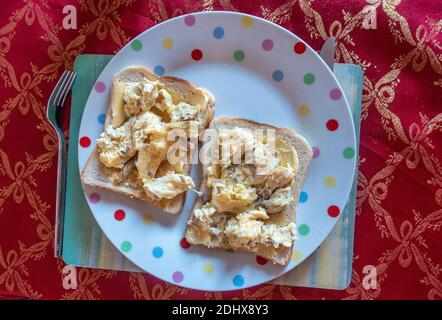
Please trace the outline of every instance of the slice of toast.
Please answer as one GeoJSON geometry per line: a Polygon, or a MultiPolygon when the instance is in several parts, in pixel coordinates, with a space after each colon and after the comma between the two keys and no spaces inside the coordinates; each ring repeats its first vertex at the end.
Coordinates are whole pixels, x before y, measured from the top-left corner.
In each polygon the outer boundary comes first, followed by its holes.
{"type": "MultiPolygon", "coordinates": [[[[121,170],[107,167],[100,161],[97,148],[96,146],[81,173],[81,180],[86,185],[107,190],[149,202],[149,203],[162,209],[166,212],[173,214],[181,213],[185,198],[185,193],[182,193],[171,199],[165,199],[157,200],[147,196],[143,188],[141,181],[139,181],[131,174],[125,177],[117,178],[122,175],[121,170]],[[121,182],[117,184],[112,183],[115,177],[121,182]]],[[[178,78],[170,76],[158,77],[146,68],[141,66],[134,66],[125,68],[115,75],[113,79],[104,128],[112,124],[112,120],[118,117],[118,115],[114,115],[111,107],[114,103],[118,103],[116,89],[119,83],[136,82],[146,78],[153,81],[157,80],[173,92],[179,100],[189,103],[194,103],[204,98],[208,100],[207,106],[203,113],[198,115],[199,125],[199,135],[208,126],[213,117],[215,107],[215,100],[213,95],[206,89],[197,87],[188,81],[178,78]]],[[[187,161],[183,164],[183,174],[189,175],[190,169],[190,160],[193,153],[194,147],[191,143],[188,143],[187,161]]]]}
{"type": "MultiPolygon", "coordinates": [[[[298,169],[290,190],[292,200],[285,210],[271,215],[268,222],[275,224],[279,227],[285,226],[292,222],[295,223],[296,212],[300,191],[312,159],[312,149],[304,138],[291,129],[281,128],[244,119],[234,118],[223,118],[215,118],[211,123],[209,128],[218,130],[223,129],[241,128],[256,129],[274,129],[276,133],[276,138],[280,137],[289,144],[296,150],[298,157],[298,169]]],[[[199,197],[193,207],[185,233],[186,240],[190,243],[204,245],[210,248],[234,249],[223,236],[215,236],[207,237],[207,233],[202,229],[200,224],[194,223],[195,215],[195,210],[202,207],[207,201],[202,197],[199,197]]],[[[293,248],[293,243],[291,247],[280,246],[276,248],[262,244],[259,244],[253,247],[243,248],[236,248],[236,250],[251,252],[278,264],[285,265],[289,263],[293,248]]],[[[200,190],[207,195],[209,191],[206,184],[208,164],[203,165],[203,176],[200,190]]]]}

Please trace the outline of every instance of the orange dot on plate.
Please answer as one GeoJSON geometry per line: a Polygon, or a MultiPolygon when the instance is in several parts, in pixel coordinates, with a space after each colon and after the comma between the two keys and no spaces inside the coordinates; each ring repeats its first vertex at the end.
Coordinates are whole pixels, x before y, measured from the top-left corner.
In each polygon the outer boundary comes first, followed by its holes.
{"type": "Polygon", "coordinates": [[[298,108],[298,114],[302,117],[307,117],[310,113],[310,109],[307,105],[303,105],[298,108]]]}

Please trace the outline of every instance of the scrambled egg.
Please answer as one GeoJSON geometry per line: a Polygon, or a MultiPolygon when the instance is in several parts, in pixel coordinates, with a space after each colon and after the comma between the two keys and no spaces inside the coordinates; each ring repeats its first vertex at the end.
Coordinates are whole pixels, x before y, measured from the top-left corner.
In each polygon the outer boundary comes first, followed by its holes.
{"type": "Polygon", "coordinates": [[[263,201],[263,204],[269,213],[275,213],[280,212],[286,209],[291,199],[291,187],[286,187],[288,188],[282,188],[277,190],[271,195],[269,199],[263,201]]]}
{"type": "Polygon", "coordinates": [[[97,141],[99,157],[100,161],[107,167],[121,169],[117,172],[113,172],[110,178],[113,183],[118,184],[129,177],[136,177],[136,185],[142,186],[148,196],[157,199],[171,199],[194,186],[192,179],[182,174],[184,163],[164,165],[170,143],[167,139],[168,132],[172,129],[179,128],[189,131],[191,120],[197,118],[199,112],[205,109],[209,99],[199,88],[203,95],[190,97],[192,101],[174,103],[174,98],[160,81],[154,81],[144,78],[139,81],[129,82],[115,82],[112,89],[111,122],[106,125],[105,129],[97,141]],[[194,102],[195,99],[196,106],[186,102],[194,102]]]}
{"type": "Polygon", "coordinates": [[[253,153],[253,157],[254,163],[256,167],[256,174],[260,176],[265,176],[271,174],[278,164],[278,160],[276,157],[275,150],[261,143],[256,143],[254,147],[253,153]]]}
{"type": "Polygon", "coordinates": [[[220,130],[218,137],[221,165],[213,164],[207,167],[206,179],[211,198],[204,206],[194,212],[195,221],[191,222],[201,225],[207,239],[208,235],[225,237],[232,248],[252,247],[258,245],[271,246],[275,248],[281,246],[290,247],[295,239],[295,224],[291,223],[281,226],[271,222],[270,216],[282,212],[288,207],[291,200],[291,187],[294,181],[298,167],[296,150],[286,142],[279,140],[261,139],[248,129],[238,128],[220,130]],[[221,215],[227,219],[225,225],[220,225],[214,231],[212,219],[221,215]],[[248,159],[247,151],[251,151],[251,157],[248,159]]]}
{"type": "Polygon", "coordinates": [[[100,138],[97,141],[98,150],[99,154],[99,158],[106,167],[113,168],[117,168],[121,169],[128,160],[135,155],[136,151],[132,142],[131,135],[131,122],[126,122],[125,124],[117,128],[109,126],[100,134],[100,138]]]}
{"type": "Polygon", "coordinates": [[[251,204],[256,201],[257,198],[256,189],[252,187],[248,187],[241,183],[230,183],[224,179],[212,180],[212,203],[215,208],[220,212],[236,212],[251,204]]]}
{"type": "Polygon", "coordinates": [[[196,219],[204,225],[208,226],[212,224],[212,217],[215,213],[216,211],[217,210],[208,203],[207,203],[200,208],[199,208],[194,211],[194,215],[196,219]]]}
{"type": "Polygon", "coordinates": [[[147,143],[149,135],[162,132],[165,128],[163,122],[161,121],[161,117],[150,111],[146,111],[140,115],[135,118],[132,125],[132,138],[136,149],[139,150],[143,149],[147,143]]]}
{"type": "Polygon", "coordinates": [[[147,79],[143,79],[143,81],[139,82],[130,82],[124,84],[123,99],[124,103],[124,112],[127,118],[137,115],[141,110],[146,111],[150,109],[153,106],[154,102],[158,95],[157,87],[159,83],[158,81],[151,81],[147,79]]]}
{"type": "Polygon", "coordinates": [[[281,245],[286,247],[290,247],[295,237],[296,228],[294,223],[291,223],[286,226],[281,227],[270,223],[266,225],[265,220],[270,219],[267,213],[263,208],[247,211],[246,211],[237,215],[236,217],[228,220],[225,231],[226,236],[229,242],[232,246],[237,248],[255,246],[258,244],[270,245],[277,248],[281,245]]]}
{"type": "Polygon", "coordinates": [[[194,106],[184,102],[181,102],[176,105],[174,105],[168,108],[168,113],[170,114],[171,120],[172,122],[176,122],[194,119],[197,114],[198,114],[199,110],[198,106],[194,106]]]}
{"type": "Polygon", "coordinates": [[[241,164],[241,157],[247,152],[251,152],[254,144],[255,139],[254,135],[251,130],[240,128],[233,128],[235,129],[221,130],[218,136],[218,141],[220,146],[221,154],[221,164],[226,167],[232,164],[236,165],[241,164]]]}
{"type": "Polygon", "coordinates": [[[155,199],[171,199],[177,196],[177,195],[186,191],[194,186],[193,180],[188,176],[181,174],[169,173],[164,176],[157,178],[144,181],[143,187],[147,195],[155,199]]]}
{"type": "Polygon", "coordinates": [[[282,227],[271,224],[264,225],[262,229],[262,233],[260,238],[260,242],[264,244],[269,244],[276,248],[277,248],[281,245],[285,247],[290,247],[296,238],[296,227],[294,223],[290,223],[286,226],[282,227]]]}

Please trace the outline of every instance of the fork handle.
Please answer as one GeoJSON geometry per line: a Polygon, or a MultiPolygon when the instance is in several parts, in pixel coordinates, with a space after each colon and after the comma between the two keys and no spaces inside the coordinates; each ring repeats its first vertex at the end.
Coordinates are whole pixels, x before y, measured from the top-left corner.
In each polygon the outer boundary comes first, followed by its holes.
{"type": "Polygon", "coordinates": [[[62,254],[63,234],[64,222],[64,217],[66,189],[66,153],[65,140],[63,134],[57,130],[57,135],[59,140],[58,149],[58,160],[57,173],[56,200],[54,240],[54,253],[55,257],[60,257],[62,254]]]}

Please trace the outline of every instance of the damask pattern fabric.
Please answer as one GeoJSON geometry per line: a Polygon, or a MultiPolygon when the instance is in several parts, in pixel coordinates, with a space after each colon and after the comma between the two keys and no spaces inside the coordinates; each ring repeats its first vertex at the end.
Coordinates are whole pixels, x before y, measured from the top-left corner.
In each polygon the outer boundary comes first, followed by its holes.
{"type": "Polygon", "coordinates": [[[28,0],[20,1],[3,0],[0,19],[0,298],[26,297],[40,299],[267,299],[275,298],[290,299],[442,299],[442,64],[442,8],[439,0],[340,0],[336,1],[292,0],[287,1],[275,0],[245,1],[233,0],[153,0],[147,1],[125,0],[78,0],[66,1],[28,0]],[[349,288],[342,291],[333,291],[266,285],[225,293],[201,292],[176,287],[146,274],[78,269],[78,289],[66,291],[62,285],[63,262],[52,257],[56,174],[57,142],[55,133],[45,118],[46,102],[63,69],[71,69],[76,55],[86,53],[114,54],[136,35],[160,22],[178,15],[204,10],[224,10],[239,11],[266,18],[296,33],[315,49],[319,49],[329,35],[337,37],[336,61],[360,64],[364,70],[362,116],[353,276],[349,288]],[[66,30],[62,28],[63,7],[70,3],[77,8],[77,30],[66,30]],[[364,289],[363,281],[367,264],[377,267],[377,289],[364,289]]]}

